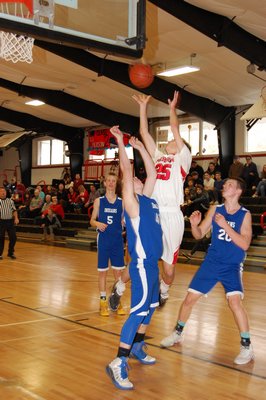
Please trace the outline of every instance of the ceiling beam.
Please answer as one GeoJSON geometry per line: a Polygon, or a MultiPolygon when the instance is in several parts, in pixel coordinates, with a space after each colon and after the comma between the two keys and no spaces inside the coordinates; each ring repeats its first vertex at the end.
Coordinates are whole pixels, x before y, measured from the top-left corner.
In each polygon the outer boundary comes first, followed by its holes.
{"type": "MultiPolygon", "coordinates": [[[[151,95],[156,99],[164,103],[168,104],[168,98],[173,95],[174,90],[179,90],[182,94],[179,108],[183,111],[194,115],[215,125],[219,125],[221,122],[235,111],[235,107],[225,107],[209,99],[192,94],[180,87],[157,77],[155,77],[153,82],[147,89],[138,89],[138,91],[151,95]]],[[[68,60],[96,72],[100,76],[104,76],[132,88],[133,90],[137,89],[130,83],[128,72],[128,64],[99,57],[86,51],[71,47],[35,40],[35,45],[47,51],[51,52],[68,60]]]]}
{"type": "Polygon", "coordinates": [[[251,63],[257,65],[260,70],[266,70],[266,42],[243,29],[230,19],[224,16],[202,9],[182,0],[148,0],[153,4],[197,30],[217,42],[218,46],[224,46],[247,60],[251,63]]]}
{"type": "MultiPolygon", "coordinates": [[[[61,109],[70,113],[95,122],[99,124],[108,126],[119,125],[123,131],[136,134],[139,129],[139,118],[127,114],[119,113],[101,106],[93,102],[87,101],[60,91],[43,89],[19,84],[0,78],[0,86],[17,93],[18,95],[40,100],[49,105],[61,109]]],[[[85,53],[85,51],[79,50],[85,53]]]]}
{"type": "Polygon", "coordinates": [[[82,129],[78,128],[74,128],[69,126],[48,121],[41,119],[26,113],[23,113],[11,110],[4,107],[0,107],[0,119],[7,122],[12,123],[16,122],[16,125],[21,127],[26,130],[34,131],[34,132],[43,134],[52,135],[57,138],[63,140],[70,140],[74,137],[82,132],[82,129]]]}

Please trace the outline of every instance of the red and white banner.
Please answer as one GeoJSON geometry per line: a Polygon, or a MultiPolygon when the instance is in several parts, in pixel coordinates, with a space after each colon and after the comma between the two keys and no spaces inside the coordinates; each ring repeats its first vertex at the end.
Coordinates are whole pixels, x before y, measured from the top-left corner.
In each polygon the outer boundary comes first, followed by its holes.
{"type": "MultiPolygon", "coordinates": [[[[112,148],[117,147],[116,139],[114,137],[111,133],[109,129],[103,129],[101,130],[97,130],[89,132],[88,133],[88,152],[92,155],[103,155],[105,150],[108,149],[112,148]]],[[[126,147],[129,143],[130,134],[129,136],[129,134],[124,134],[124,143],[126,147]]]]}

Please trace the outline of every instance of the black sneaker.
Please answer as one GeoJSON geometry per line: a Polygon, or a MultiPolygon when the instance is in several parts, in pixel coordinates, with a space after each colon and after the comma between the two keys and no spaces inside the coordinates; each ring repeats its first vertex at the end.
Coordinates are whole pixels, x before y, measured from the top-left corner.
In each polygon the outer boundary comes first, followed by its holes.
{"type": "Polygon", "coordinates": [[[112,288],[111,294],[108,299],[109,306],[112,311],[117,311],[120,301],[121,296],[119,296],[117,292],[116,285],[117,282],[116,281],[112,288]]]}
{"type": "Polygon", "coordinates": [[[169,297],[169,295],[167,294],[162,294],[160,291],[159,296],[159,307],[163,307],[166,303],[169,297]]]}
{"type": "Polygon", "coordinates": [[[16,259],[16,256],[13,254],[7,256],[12,259],[16,259]]]}

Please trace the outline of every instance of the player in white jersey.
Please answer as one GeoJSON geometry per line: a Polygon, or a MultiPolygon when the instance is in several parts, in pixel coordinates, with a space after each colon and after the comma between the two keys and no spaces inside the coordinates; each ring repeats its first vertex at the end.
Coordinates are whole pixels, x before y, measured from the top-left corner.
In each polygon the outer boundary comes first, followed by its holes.
{"type": "MultiPolygon", "coordinates": [[[[156,143],[148,131],[147,106],[152,96],[140,95],[134,95],[133,98],[140,106],[140,133],[146,148],[154,161],[157,172],[157,179],[152,197],[156,200],[159,206],[162,230],[163,232],[163,268],[160,285],[160,305],[162,306],[168,298],[168,291],[174,279],[175,273],[175,263],[177,262],[178,254],[184,231],[184,219],[180,206],[183,202],[183,185],[186,175],[188,174],[192,159],[190,150],[180,135],[176,108],[179,101],[179,92],[175,91],[174,96],[172,100],[168,99],[170,111],[170,124],[174,139],[168,142],[165,149],[165,154],[159,151],[156,147],[156,143]]],[[[125,287],[124,283],[129,279],[127,272],[113,289],[111,298],[109,298],[110,307],[114,309],[125,287]]]]}

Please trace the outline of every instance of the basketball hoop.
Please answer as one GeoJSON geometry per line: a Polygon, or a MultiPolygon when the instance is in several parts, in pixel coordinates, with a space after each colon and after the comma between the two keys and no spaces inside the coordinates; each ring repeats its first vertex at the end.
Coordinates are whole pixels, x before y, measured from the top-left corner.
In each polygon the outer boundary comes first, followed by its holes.
{"type": "Polygon", "coordinates": [[[30,63],[33,61],[32,55],[32,51],[34,42],[34,38],[28,37],[22,35],[18,35],[8,32],[0,31],[0,57],[7,61],[11,61],[16,64],[18,61],[30,63]]]}

